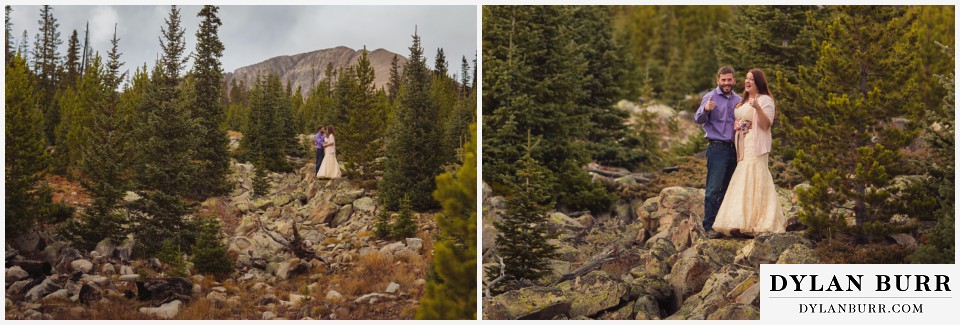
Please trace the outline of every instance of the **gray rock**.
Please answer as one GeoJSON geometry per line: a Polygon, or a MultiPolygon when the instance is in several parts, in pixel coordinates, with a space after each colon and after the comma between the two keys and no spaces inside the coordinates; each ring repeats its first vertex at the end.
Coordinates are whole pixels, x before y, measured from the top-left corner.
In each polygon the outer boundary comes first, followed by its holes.
{"type": "Polygon", "coordinates": [[[358,252],[359,256],[366,256],[371,254],[378,253],[378,250],[372,247],[361,247],[358,252]]]}
{"type": "Polygon", "coordinates": [[[210,292],[206,297],[206,299],[210,300],[213,305],[217,308],[222,308],[226,306],[227,304],[227,298],[225,294],[224,293],[213,291],[215,292],[210,292]]]}
{"type": "Polygon", "coordinates": [[[264,305],[275,304],[279,303],[279,299],[273,294],[266,294],[260,298],[257,304],[262,306],[264,305]]]}
{"type": "Polygon", "coordinates": [[[707,319],[712,320],[760,320],[760,311],[758,307],[752,305],[738,304],[732,304],[727,306],[726,306],[709,315],[707,319]]]}
{"type": "Polygon", "coordinates": [[[581,316],[590,316],[619,305],[622,299],[627,298],[629,291],[627,286],[619,280],[609,275],[605,272],[597,270],[590,273],[580,278],[579,281],[566,281],[557,286],[562,290],[565,297],[568,297],[571,305],[569,315],[572,319],[581,316]]]}
{"type": "Polygon", "coordinates": [[[68,300],[69,298],[69,294],[67,289],[60,289],[56,291],[45,296],[40,300],[42,301],[63,300],[68,300]]]}
{"type": "Polygon", "coordinates": [[[732,264],[736,252],[740,250],[742,243],[730,240],[702,240],[695,246],[680,253],[679,259],[674,263],[669,274],[666,279],[671,286],[674,293],[672,302],[673,306],[680,306],[687,298],[699,293],[711,275],[723,265],[732,264]]]}
{"type": "Polygon", "coordinates": [[[31,302],[36,301],[55,291],[56,291],[62,288],[54,282],[52,277],[48,277],[40,284],[32,288],[28,291],[24,297],[25,300],[31,302]]]}
{"type": "Polygon", "coordinates": [[[358,199],[362,196],[364,191],[361,189],[359,190],[353,190],[341,192],[334,197],[333,202],[338,205],[343,205],[350,204],[358,199]]]}
{"type": "Polygon", "coordinates": [[[907,234],[895,234],[889,236],[894,239],[898,245],[902,246],[907,249],[912,250],[916,249],[918,245],[917,241],[914,237],[907,234]]]}
{"type": "Polygon", "coordinates": [[[126,275],[121,275],[119,278],[120,281],[133,282],[139,281],[141,277],[139,274],[124,274],[126,275]]]}
{"type": "Polygon", "coordinates": [[[140,199],[141,197],[136,193],[132,191],[127,191],[124,197],[124,201],[128,203],[131,203],[140,199]]]}
{"type": "Polygon", "coordinates": [[[423,246],[422,242],[424,241],[420,238],[406,238],[406,247],[410,250],[414,252],[419,254],[423,246]]]}
{"type": "Polygon", "coordinates": [[[142,307],[139,310],[139,312],[150,315],[160,318],[165,319],[171,319],[175,317],[179,312],[183,304],[180,300],[175,300],[154,308],[142,307]]]}
{"type": "Polygon", "coordinates": [[[781,253],[795,244],[802,244],[806,246],[810,246],[810,241],[798,234],[790,233],[784,234],[766,234],[758,236],[746,244],[738,253],[734,262],[741,265],[748,266],[758,269],[760,264],[771,264],[776,263],[781,253]]]}
{"type": "Polygon", "coordinates": [[[104,275],[108,276],[116,274],[116,271],[115,266],[109,263],[105,263],[101,268],[101,274],[104,275]]]}
{"type": "Polygon", "coordinates": [[[363,197],[353,201],[352,206],[356,212],[363,213],[368,215],[372,215],[376,208],[376,204],[373,198],[369,197],[363,197]]]}
{"type": "Polygon", "coordinates": [[[29,230],[20,235],[15,237],[14,240],[15,248],[21,253],[31,253],[36,251],[39,247],[41,241],[39,236],[37,232],[33,230],[29,230]]]}
{"type": "Polygon", "coordinates": [[[108,238],[99,242],[96,246],[95,251],[101,255],[99,256],[109,257],[113,256],[116,249],[116,245],[108,238]]]}
{"type": "Polygon", "coordinates": [[[387,287],[385,291],[387,293],[396,293],[398,289],[399,291],[400,285],[394,282],[390,282],[387,287]]]}
{"type": "Polygon", "coordinates": [[[127,262],[131,261],[135,239],[127,237],[121,244],[121,245],[116,248],[115,253],[116,257],[122,262],[127,262]]]}
{"type": "Polygon", "coordinates": [[[555,287],[528,287],[517,290],[509,291],[500,295],[495,296],[485,303],[483,310],[485,314],[484,319],[499,320],[532,319],[549,319],[568,314],[571,309],[571,303],[562,290],[555,287]]]}
{"type": "Polygon", "coordinates": [[[386,256],[391,256],[393,255],[400,250],[404,248],[405,248],[405,244],[402,242],[395,242],[385,246],[380,249],[380,254],[386,256]]]}
{"type": "Polygon", "coordinates": [[[161,261],[157,258],[149,258],[147,262],[149,267],[155,271],[159,272],[163,270],[163,265],[161,261]]]}
{"type": "Polygon", "coordinates": [[[293,259],[280,263],[276,271],[276,276],[281,280],[286,280],[294,277],[298,275],[306,273],[309,270],[310,264],[297,258],[293,259]]]}
{"type": "Polygon", "coordinates": [[[327,292],[326,296],[326,300],[335,302],[340,300],[344,297],[338,292],[333,290],[331,290],[327,292]]]}
{"type": "Polygon", "coordinates": [[[66,242],[59,241],[51,244],[44,248],[42,253],[44,261],[48,262],[52,265],[56,265],[61,260],[60,253],[61,249],[67,246],[66,242]]]}
{"type": "Polygon", "coordinates": [[[84,259],[80,259],[74,261],[70,263],[71,269],[73,272],[79,271],[87,275],[93,268],[93,263],[88,260],[84,259]]]}
{"type": "Polygon", "coordinates": [[[330,224],[332,228],[336,228],[346,224],[350,219],[353,214],[353,206],[348,204],[340,208],[335,217],[330,224]]]}
{"type": "Polygon", "coordinates": [[[28,285],[34,281],[31,279],[17,281],[8,286],[6,290],[6,294],[11,296],[16,295],[22,292],[26,287],[28,285]]]}
{"type": "Polygon", "coordinates": [[[820,260],[813,249],[803,244],[794,244],[782,252],[775,264],[819,264],[820,260]]]}
{"type": "Polygon", "coordinates": [[[277,317],[275,313],[268,311],[267,311],[262,314],[262,319],[265,320],[269,320],[274,319],[277,317]]]}
{"type": "Polygon", "coordinates": [[[19,266],[13,266],[6,269],[5,274],[5,283],[13,283],[17,281],[28,277],[30,275],[19,266]]]}
{"type": "Polygon", "coordinates": [[[96,275],[84,274],[81,278],[82,281],[89,283],[93,283],[100,287],[104,287],[110,285],[111,283],[109,278],[104,276],[96,275]]]}
{"type": "Polygon", "coordinates": [[[362,296],[354,300],[354,303],[360,304],[361,303],[375,304],[377,302],[381,299],[388,297],[387,295],[379,293],[371,293],[362,296]]]}
{"type": "Polygon", "coordinates": [[[137,273],[132,266],[126,265],[122,265],[120,268],[120,274],[123,275],[130,275],[137,274],[137,273]]]}
{"type": "Polygon", "coordinates": [[[724,266],[710,276],[699,293],[684,300],[678,311],[669,317],[669,319],[705,319],[711,314],[734,301],[753,285],[759,283],[759,277],[754,269],[735,264],[724,265],[724,266]]]}
{"type": "Polygon", "coordinates": [[[636,320],[660,320],[660,307],[656,299],[650,296],[642,296],[635,301],[634,306],[634,310],[636,314],[634,318],[636,320]]]}

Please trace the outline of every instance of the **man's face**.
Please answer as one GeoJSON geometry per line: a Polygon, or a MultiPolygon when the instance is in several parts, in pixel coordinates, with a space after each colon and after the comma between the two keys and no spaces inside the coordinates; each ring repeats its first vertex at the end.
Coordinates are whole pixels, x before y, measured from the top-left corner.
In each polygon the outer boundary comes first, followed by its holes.
{"type": "Polygon", "coordinates": [[[729,73],[725,74],[721,74],[718,78],[717,83],[721,90],[724,94],[729,95],[732,91],[732,89],[735,84],[735,79],[733,73],[729,73]]]}

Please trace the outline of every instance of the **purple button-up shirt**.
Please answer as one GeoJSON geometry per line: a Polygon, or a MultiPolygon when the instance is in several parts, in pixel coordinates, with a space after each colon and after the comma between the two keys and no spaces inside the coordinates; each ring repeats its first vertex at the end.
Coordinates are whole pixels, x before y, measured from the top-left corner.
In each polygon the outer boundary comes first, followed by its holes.
{"type": "Polygon", "coordinates": [[[315,148],[318,149],[323,149],[323,146],[325,142],[325,134],[324,134],[320,132],[319,131],[315,137],[315,148]]]}
{"type": "Polygon", "coordinates": [[[710,140],[734,141],[734,134],[735,106],[743,99],[732,90],[729,97],[724,95],[718,86],[717,88],[703,96],[701,104],[694,116],[695,121],[702,126],[706,133],[705,137],[710,140]],[[713,111],[705,111],[704,108],[711,95],[716,105],[713,111]]]}

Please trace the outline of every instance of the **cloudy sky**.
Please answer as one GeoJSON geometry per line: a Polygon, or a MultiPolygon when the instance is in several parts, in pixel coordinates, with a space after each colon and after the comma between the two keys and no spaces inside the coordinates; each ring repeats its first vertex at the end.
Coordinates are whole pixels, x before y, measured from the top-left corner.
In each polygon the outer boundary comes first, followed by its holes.
{"type": "MultiPolygon", "coordinates": [[[[291,55],[339,46],[359,49],[366,45],[369,51],[382,48],[408,57],[415,28],[420,36],[428,64],[432,67],[437,48],[443,47],[451,71],[459,71],[462,55],[472,62],[477,51],[477,7],[473,6],[238,6],[222,5],[218,14],[223,24],[218,34],[225,47],[222,63],[226,72],[280,55],[291,55]]],[[[79,6],[53,5],[53,15],[58,20],[62,43],[59,53],[64,56],[70,35],[76,28],[82,47],[85,25],[89,21],[91,47],[104,56],[109,49],[115,23],[120,40],[119,45],[125,69],[131,70],[146,63],[151,67],[161,51],[159,37],[170,11],[170,6],[79,6]]],[[[38,27],[40,6],[14,5],[11,15],[12,33],[18,45],[25,29],[31,49],[38,27]]],[[[188,52],[195,48],[200,6],[179,6],[188,52]]]]}

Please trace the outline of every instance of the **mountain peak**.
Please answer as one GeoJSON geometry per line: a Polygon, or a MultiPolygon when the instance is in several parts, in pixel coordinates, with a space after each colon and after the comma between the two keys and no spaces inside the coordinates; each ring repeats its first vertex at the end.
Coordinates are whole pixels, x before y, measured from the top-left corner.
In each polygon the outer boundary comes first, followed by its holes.
{"type": "MultiPolygon", "coordinates": [[[[237,78],[244,82],[248,87],[253,84],[258,74],[274,73],[279,75],[284,84],[291,83],[291,88],[295,89],[299,86],[305,96],[316,84],[328,77],[324,74],[327,66],[330,62],[335,69],[355,65],[359,59],[360,51],[344,46],[337,47],[290,55],[277,56],[257,63],[239,68],[227,74],[226,79],[228,86],[232,78],[237,78]]],[[[389,75],[393,56],[398,55],[401,68],[405,66],[408,58],[381,48],[368,52],[368,57],[374,69],[375,75],[374,83],[376,88],[385,87],[389,80],[389,75]]]]}

